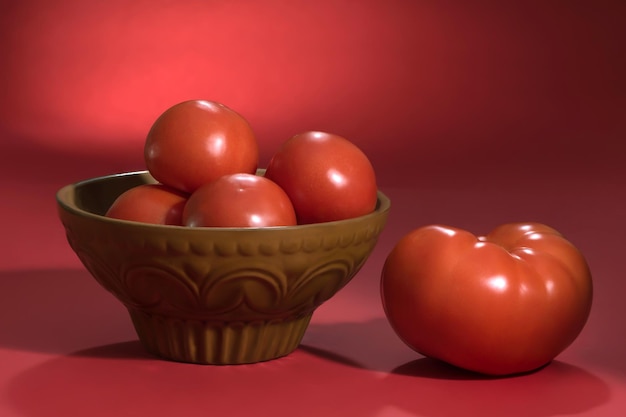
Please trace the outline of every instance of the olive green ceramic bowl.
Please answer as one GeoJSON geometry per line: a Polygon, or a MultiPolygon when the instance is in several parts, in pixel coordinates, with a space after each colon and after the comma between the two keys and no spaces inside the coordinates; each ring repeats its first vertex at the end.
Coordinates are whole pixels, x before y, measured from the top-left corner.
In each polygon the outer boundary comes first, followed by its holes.
{"type": "Polygon", "coordinates": [[[139,338],[147,350],[161,357],[178,361],[205,364],[238,364],[259,362],[287,355],[298,347],[315,309],[330,298],[353,278],[371,253],[386,222],[390,206],[389,198],[379,192],[376,210],[370,214],[348,220],[299,226],[264,228],[195,228],[153,225],[107,218],[103,215],[117,196],[131,187],[156,181],[146,172],[134,172],[91,179],[63,187],[57,194],[59,215],[66,231],[68,242],[86,268],[101,285],[123,303],[128,310],[139,338]]]}

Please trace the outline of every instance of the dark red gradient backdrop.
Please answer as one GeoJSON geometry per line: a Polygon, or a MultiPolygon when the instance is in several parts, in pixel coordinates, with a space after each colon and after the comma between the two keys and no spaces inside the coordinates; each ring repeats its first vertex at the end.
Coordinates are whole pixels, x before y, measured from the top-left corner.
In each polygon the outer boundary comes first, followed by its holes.
{"type": "Polygon", "coordinates": [[[262,166],[280,142],[300,131],[315,129],[331,131],[352,139],[370,155],[383,181],[410,181],[412,173],[456,174],[468,170],[490,172],[501,170],[547,173],[616,173],[625,150],[623,137],[626,132],[626,64],[624,56],[626,2],[620,1],[438,1],[388,0],[246,1],[154,0],[150,1],[4,0],[1,7],[0,126],[2,134],[17,147],[52,148],[59,153],[110,155],[126,161],[119,168],[141,167],[140,146],[151,123],[166,107],[188,98],[205,98],[225,102],[249,119],[262,143],[262,166]]]}
{"type": "Polygon", "coordinates": [[[7,417],[154,415],[227,415],[409,417],[479,416],[548,417],[557,415],[626,416],[626,356],[624,255],[626,227],[626,0],[264,0],[0,0],[0,242],[0,416],[7,417]],[[371,257],[350,284],[316,312],[299,350],[281,360],[241,367],[200,367],[168,362],[147,355],[140,346],[124,307],[93,280],[69,247],[57,215],[54,194],[62,186],[85,178],[144,168],[142,144],[153,121],[167,107],[192,97],[222,101],[248,118],[260,141],[262,167],[281,142],[302,130],[324,130],[346,136],[366,152],[376,169],[379,186],[393,201],[389,221],[371,257]],[[483,234],[504,221],[546,222],[564,234],[586,255],[594,278],[594,303],[589,321],[578,339],[549,366],[533,374],[497,380],[480,378],[421,357],[397,339],[384,316],[379,291],[381,269],[388,253],[402,236],[420,225],[442,223],[483,234]]]}

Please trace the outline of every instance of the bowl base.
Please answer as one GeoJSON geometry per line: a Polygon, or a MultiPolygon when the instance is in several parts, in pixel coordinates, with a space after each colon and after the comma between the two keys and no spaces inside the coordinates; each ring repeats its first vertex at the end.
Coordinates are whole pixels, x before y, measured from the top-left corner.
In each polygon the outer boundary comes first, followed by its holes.
{"type": "Polygon", "coordinates": [[[295,350],[300,344],[313,313],[293,318],[246,322],[240,321],[234,322],[194,320],[164,317],[150,314],[142,311],[129,309],[130,316],[140,341],[148,352],[169,360],[199,364],[226,365],[247,364],[271,360],[287,355],[295,350]]]}

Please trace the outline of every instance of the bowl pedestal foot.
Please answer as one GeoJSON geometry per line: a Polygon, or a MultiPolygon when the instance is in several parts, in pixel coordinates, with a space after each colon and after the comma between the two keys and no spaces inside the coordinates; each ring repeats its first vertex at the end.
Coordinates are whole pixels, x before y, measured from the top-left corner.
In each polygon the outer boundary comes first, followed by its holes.
{"type": "Polygon", "coordinates": [[[229,322],[223,321],[209,321],[164,317],[129,308],[131,318],[139,339],[147,351],[160,357],[175,361],[199,364],[230,365],[252,363],[274,359],[287,355],[295,350],[300,343],[311,319],[312,313],[301,316],[250,322],[240,321],[229,322]]]}

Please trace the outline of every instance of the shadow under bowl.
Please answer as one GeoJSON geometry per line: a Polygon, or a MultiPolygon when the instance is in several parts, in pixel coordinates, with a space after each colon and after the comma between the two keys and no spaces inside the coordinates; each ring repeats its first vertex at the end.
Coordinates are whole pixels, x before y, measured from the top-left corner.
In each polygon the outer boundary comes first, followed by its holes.
{"type": "Polygon", "coordinates": [[[199,364],[242,364],[270,360],[292,353],[300,343],[315,309],[335,294],[355,276],[372,252],[385,225],[390,207],[390,200],[380,191],[375,211],[364,216],[346,220],[298,226],[259,228],[198,228],[147,224],[108,218],[103,215],[118,195],[134,186],[156,181],[144,171],[111,175],[87,180],[63,187],[57,192],[58,214],[65,228],[68,242],[82,263],[95,279],[127,308],[140,341],[149,352],[166,359],[199,364]]]}

